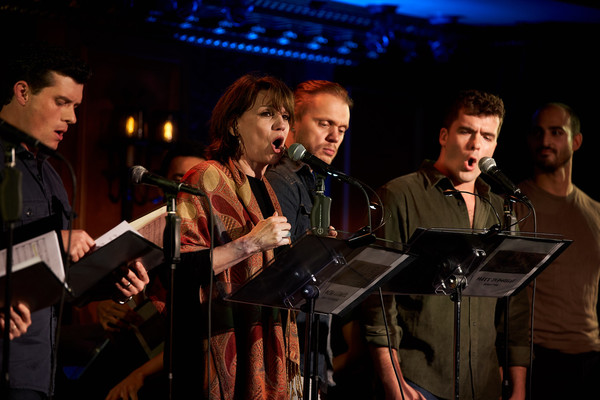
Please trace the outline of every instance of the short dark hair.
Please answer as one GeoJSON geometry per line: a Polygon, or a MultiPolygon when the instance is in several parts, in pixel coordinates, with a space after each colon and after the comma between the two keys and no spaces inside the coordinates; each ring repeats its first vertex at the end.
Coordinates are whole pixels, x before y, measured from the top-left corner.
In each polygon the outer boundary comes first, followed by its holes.
{"type": "Polygon", "coordinates": [[[449,129],[452,124],[458,118],[460,110],[464,110],[465,114],[473,116],[498,116],[500,120],[498,131],[502,125],[505,114],[505,108],[502,99],[496,95],[478,90],[470,90],[460,91],[448,108],[443,119],[443,127],[449,129]]]}
{"type": "Polygon", "coordinates": [[[13,97],[13,87],[17,81],[26,81],[34,94],[53,84],[52,77],[52,72],[69,77],[79,84],[86,84],[91,75],[89,67],[81,60],[77,58],[64,48],[44,43],[24,43],[13,46],[3,53],[8,55],[7,59],[3,60],[0,66],[0,93],[2,97],[2,105],[9,104],[13,97]]]}
{"type": "Polygon", "coordinates": [[[301,119],[306,109],[306,104],[310,102],[310,98],[318,94],[325,93],[338,97],[347,104],[351,110],[353,106],[353,101],[350,97],[347,90],[339,84],[337,83],[324,80],[309,80],[299,84],[294,91],[295,111],[295,116],[297,119],[301,119]]]}
{"type": "Polygon", "coordinates": [[[240,158],[242,149],[238,137],[230,134],[229,129],[235,125],[236,120],[242,116],[248,109],[252,108],[260,91],[267,91],[271,99],[273,107],[277,109],[283,108],[288,112],[291,127],[294,121],[294,107],[293,92],[284,82],[275,77],[253,73],[242,76],[229,86],[218,101],[212,112],[209,125],[209,131],[211,142],[207,149],[208,157],[223,163],[227,162],[227,159],[232,158],[236,160],[240,158]]]}
{"type": "Polygon", "coordinates": [[[160,170],[160,174],[163,176],[167,175],[171,162],[177,157],[191,157],[206,158],[206,149],[203,143],[193,140],[181,140],[172,144],[169,148],[162,161],[160,170]]]}
{"type": "Polygon", "coordinates": [[[564,109],[570,117],[571,138],[575,135],[581,132],[581,124],[580,119],[578,115],[573,108],[568,105],[564,103],[558,102],[548,102],[539,107],[534,113],[532,117],[532,125],[536,124],[539,113],[544,110],[551,107],[558,107],[564,109]]]}

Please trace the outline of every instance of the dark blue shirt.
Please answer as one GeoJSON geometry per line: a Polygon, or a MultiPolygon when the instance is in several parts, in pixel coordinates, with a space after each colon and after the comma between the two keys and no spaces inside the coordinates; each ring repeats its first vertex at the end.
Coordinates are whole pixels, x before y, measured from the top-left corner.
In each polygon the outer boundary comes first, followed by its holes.
{"type": "MultiPolygon", "coordinates": [[[[32,313],[32,324],[25,335],[11,341],[9,370],[11,388],[31,389],[50,394],[53,389],[53,376],[52,351],[55,340],[56,317],[54,307],[49,307],[32,313]]],[[[67,194],[64,188],[61,178],[44,156],[36,156],[19,145],[16,150],[16,167],[22,174],[22,219],[15,224],[17,227],[59,213],[63,222],[63,229],[68,228],[68,220],[67,216],[70,210],[67,194]]],[[[0,142],[0,174],[5,169],[4,147],[0,142]]],[[[0,336],[0,360],[2,356],[3,341],[0,336]]],[[[7,228],[3,220],[3,232],[7,228]]]]}
{"type": "MultiPolygon", "coordinates": [[[[312,210],[316,187],[316,180],[308,164],[292,161],[288,156],[284,155],[281,162],[267,170],[266,177],[276,194],[284,216],[291,225],[291,232],[292,244],[311,228],[311,222],[310,215],[312,210]]],[[[331,315],[319,315],[319,334],[317,339],[319,343],[318,368],[320,379],[320,389],[322,393],[327,393],[327,387],[334,384],[331,378],[333,373],[331,347],[329,341],[331,322],[331,315]]],[[[304,349],[305,313],[298,313],[297,320],[300,337],[300,344],[303,355],[304,349]]],[[[301,371],[304,371],[304,357],[301,357],[301,371]]]]}
{"type": "Polygon", "coordinates": [[[285,155],[280,163],[266,171],[266,178],[271,185],[276,194],[283,213],[292,227],[291,231],[292,242],[296,241],[302,235],[311,228],[310,214],[313,206],[313,200],[316,182],[311,170],[307,164],[295,162],[285,155]]]}

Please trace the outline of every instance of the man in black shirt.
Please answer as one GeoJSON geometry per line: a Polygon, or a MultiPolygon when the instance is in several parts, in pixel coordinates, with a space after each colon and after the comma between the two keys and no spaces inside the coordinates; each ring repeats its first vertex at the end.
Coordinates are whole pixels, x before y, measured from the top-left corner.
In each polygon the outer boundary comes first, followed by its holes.
{"type": "MultiPolygon", "coordinates": [[[[6,51],[0,75],[0,92],[3,96],[0,117],[3,123],[18,129],[29,135],[51,150],[56,150],[70,126],[76,122],[75,110],[82,101],[84,85],[90,75],[88,67],[80,61],[75,59],[63,49],[42,44],[32,45],[22,45],[6,51]]],[[[71,210],[66,191],[59,176],[47,160],[47,156],[26,144],[1,141],[0,168],[4,168],[5,156],[15,161],[15,167],[22,174],[22,217],[14,225],[19,226],[58,214],[62,221],[62,238],[71,260],[75,263],[95,245],[94,240],[83,230],[68,231],[69,217],[71,210]]],[[[2,398],[10,400],[31,399],[45,399],[53,394],[53,353],[57,320],[55,307],[49,307],[31,313],[31,325],[21,337],[12,340],[9,357],[10,385],[4,389],[2,398]]],[[[144,265],[137,263],[117,285],[120,295],[124,299],[141,292],[149,280],[144,265]]]]}

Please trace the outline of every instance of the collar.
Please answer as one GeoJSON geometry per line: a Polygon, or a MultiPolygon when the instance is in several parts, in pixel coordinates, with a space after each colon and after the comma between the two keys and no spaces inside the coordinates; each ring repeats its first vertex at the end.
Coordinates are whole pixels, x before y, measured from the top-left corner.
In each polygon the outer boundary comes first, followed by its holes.
{"type": "MultiPolygon", "coordinates": [[[[36,159],[41,162],[42,162],[49,158],[49,155],[45,154],[42,152],[38,152],[37,155],[32,152],[28,150],[21,144],[15,146],[15,156],[18,158],[23,160],[28,159],[36,159]]],[[[4,151],[8,147],[4,141],[0,141],[0,150],[4,151]]]]}
{"type": "Polygon", "coordinates": [[[277,165],[281,164],[285,166],[290,170],[295,173],[302,171],[312,175],[312,171],[309,165],[301,161],[295,161],[290,158],[286,152],[281,159],[277,165]]]}
{"type": "MultiPolygon", "coordinates": [[[[425,177],[427,187],[437,187],[442,191],[449,190],[453,190],[454,186],[451,180],[434,167],[434,161],[430,160],[424,160],[420,168],[425,177]]],[[[491,187],[481,177],[477,177],[475,184],[475,189],[476,193],[489,199],[491,187]]]]}

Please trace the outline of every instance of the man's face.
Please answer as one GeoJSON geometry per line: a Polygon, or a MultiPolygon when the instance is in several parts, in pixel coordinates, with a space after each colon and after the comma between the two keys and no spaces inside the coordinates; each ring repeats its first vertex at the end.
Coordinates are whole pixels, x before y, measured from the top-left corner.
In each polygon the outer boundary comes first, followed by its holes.
{"type": "Polygon", "coordinates": [[[572,156],[574,151],[579,148],[581,141],[581,134],[577,131],[574,136],[571,127],[571,120],[569,115],[562,107],[556,106],[551,106],[542,110],[538,115],[532,130],[528,137],[528,143],[534,162],[535,166],[546,172],[553,172],[568,163],[572,156]]]}
{"type": "Polygon", "coordinates": [[[31,88],[27,88],[27,94],[23,102],[25,116],[21,119],[19,128],[37,139],[43,144],[52,149],[56,150],[70,124],[74,124],[76,120],[75,110],[82,101],[84,85],[77,83],[71,78],[52,72],[53,85],[44,88],[36,94],[32,94],[31,88]]]}
{"type": "Polygon", "coordinates": [[[350,114],[349,106],[340,98],[327,93],[321,93],[316,95],[312,96],[311,101],[306,104],[305,112],[301,119],[296,121],[294,128],[295,136],[295,142],[302,144],[308,151],[328,164],[332,162],[336,155],[339,147],[343,141],[344,135],[349,126],[350,114]]]}
{"type": "Polygon", "coordinates": [[[452,124],[449,129],[443,128],[440,133],[440,142],[442,149],[437,165],[441,167],[443,173],[451,178],[455,185],[474,182],[480,174],[478,163],[482,157],[492,157],[496,147],[500,120],[498,116],[479,116],[467,115],[461,110],[457,119],[452,124]]]}

